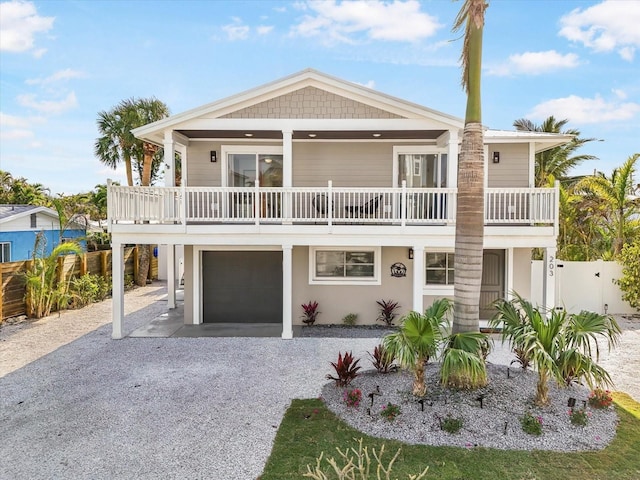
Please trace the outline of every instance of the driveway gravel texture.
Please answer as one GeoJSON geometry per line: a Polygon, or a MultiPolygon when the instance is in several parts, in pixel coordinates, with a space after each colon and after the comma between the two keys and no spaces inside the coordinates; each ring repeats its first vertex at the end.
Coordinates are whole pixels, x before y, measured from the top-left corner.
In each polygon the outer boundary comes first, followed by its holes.
{"type": "MultiPolygon", "coordinates": [[[[319,397],[337,352],[348,350],[365,362],[366,355],[378,342],[378,338],[297,338],[286,342],[277,338],[127,338],[117,341],[111,340],[111,301],[102,302],[82,309],[0,328],[0,479],[254,479],[261,474],[283,415],[293,398],[319,397]]],[[[158,283],[127,293],[125,331],[133,331],[166,310],[166,287],[158,283]]],[[[632,349],[637,370],[640,319],[632,322],[634,337],[624,344],[625,350],[632,349]]],[[[634,385],[617,386],[640,399],[640,386],[636,377],[634,385]]],[[[613,361],[626,366],[625,361],[612,356],[613,361]]]]}

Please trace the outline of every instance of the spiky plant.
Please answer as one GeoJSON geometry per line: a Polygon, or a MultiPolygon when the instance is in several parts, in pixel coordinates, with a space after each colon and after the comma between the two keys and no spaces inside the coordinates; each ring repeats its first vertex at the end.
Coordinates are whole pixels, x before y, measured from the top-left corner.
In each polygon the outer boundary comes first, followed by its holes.
{"type": "Polygon", "coordinates": [[[446,345],[442,355],[440,375],[442,384],[457,389],[473,389],[485,386],[487,382],[487,375],[485,361],[486,356],[490,350],[490,344],[486,335],[479,332],[465,332],[451,335],[446,339],[446,345]]]}

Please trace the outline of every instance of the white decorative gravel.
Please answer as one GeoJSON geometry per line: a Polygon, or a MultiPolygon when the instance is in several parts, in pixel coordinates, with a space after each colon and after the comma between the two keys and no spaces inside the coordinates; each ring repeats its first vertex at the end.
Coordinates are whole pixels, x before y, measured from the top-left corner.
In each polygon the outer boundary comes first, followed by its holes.
{"type": "Polygon", "coordinates": [[[589,389],[576,386],[560,390],[554,383],[549,383],[551,404],[543,408],[536,407],[533,402],[537,379],[537,373],[503,365],[488,364],[489,383],[486,387],[472,391],[457,391],[440,387],[437,364],[429,364],[426,371],[427,393],[421,406],[411,392],[413,376],[407,372],[380,374],[371,369],[358,376],[346,389],[335,386],[335,382],[327,383],[321,393],[328,407],[352,427],[372,436],[394,439],[414,444],[461,446],[466,448],[481,447],[502,449],[574,451],[597,450],[606,447],[615,435],[617,415],[613,407],[603,410],[587,407],[589,418],[586,426],[575,426],[570,423],[568,403],[569,396],[576,399],[576,407],[583,407],[589,395],[589,389]],[[542,419],[542,436],[528,435],[521,429],[520,419],[526,411],[542,419]],[[463,426],[458,433],[450,434],[440,428],[440,422],[449,416],[463,420],[463,426]],[[362,391],[362,401],[358,407],[347,407],[343,399],[344,391],[357,388],[362,391]],[[392,423],[380,415],[381,408],[389,402],[398,405],[402,412],[392,423]],[[380,391],[380,395],[374,395],[372,407],[369,393],[380,391]],[[478,399],[483,395],[482,408],[478,399]]]}

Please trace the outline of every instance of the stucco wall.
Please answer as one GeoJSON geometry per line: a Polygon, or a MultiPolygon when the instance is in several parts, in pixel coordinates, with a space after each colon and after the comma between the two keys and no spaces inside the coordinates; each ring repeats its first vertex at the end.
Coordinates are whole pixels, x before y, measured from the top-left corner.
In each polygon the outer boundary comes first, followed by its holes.
{"type": "Polygon", "coordinates": [[[357,324],[375,324],[378,313],[377,300],[385,299],[399,302],[401,307],[397,311],[399,315],[405,314],[411,310],[412,302],[412,261],[407,259],[407,248],[387,247],[382,249],[381,285],[335,285],[309,285],[309,247],[293,247],[293,300],[292,304],[293,324],[302,325],[302,310],[301,305],[310,301],[318,301],[320,314],[317,319],[316,324],[340,324],[344,316],[350,313],[358,314],[357,324]],[[401,261],[407,268],[407,276],[400,278],[391,277],[390,272],[391,264],[401,261]]]}

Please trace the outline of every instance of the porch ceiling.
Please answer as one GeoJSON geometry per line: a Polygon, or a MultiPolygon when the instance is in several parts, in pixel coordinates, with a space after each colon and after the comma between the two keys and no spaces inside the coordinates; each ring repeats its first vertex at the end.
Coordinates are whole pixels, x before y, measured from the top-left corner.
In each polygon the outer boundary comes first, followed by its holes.
{"type": "MultiPolygon", "coordinates": [[[[293,138],[294,140],[311,139],[335,140],[386,139],[409,140],[413,139],[420,140],[433,140],[439,138],[446,130],[333,130],[331,131],[293,131],[293,138]]],[[[190,139],[224,138],[235,139],[243,138],[264,139],[282,139],[282,131],[278,130],[176,130],[181,134],[190,139]]]]}

